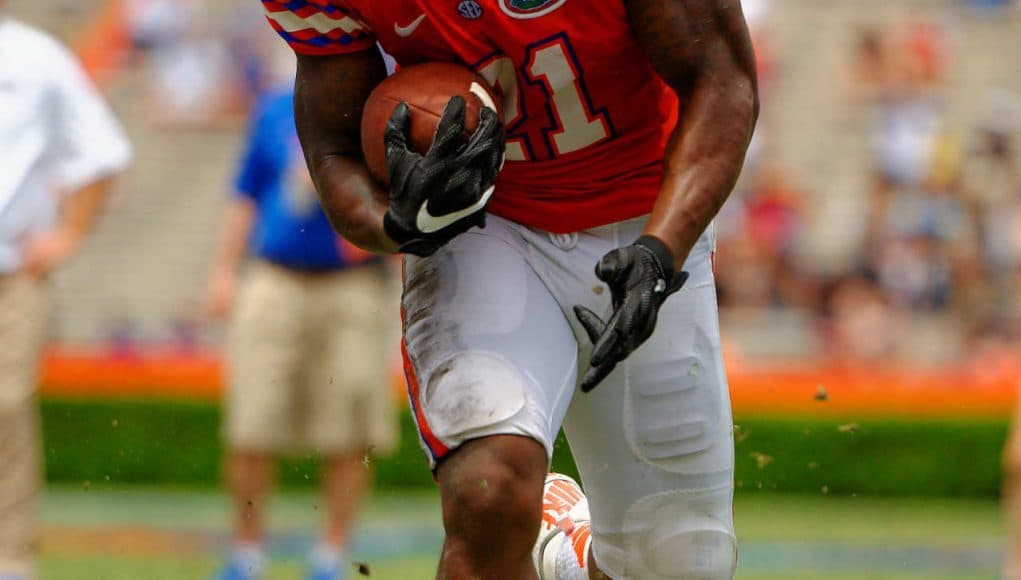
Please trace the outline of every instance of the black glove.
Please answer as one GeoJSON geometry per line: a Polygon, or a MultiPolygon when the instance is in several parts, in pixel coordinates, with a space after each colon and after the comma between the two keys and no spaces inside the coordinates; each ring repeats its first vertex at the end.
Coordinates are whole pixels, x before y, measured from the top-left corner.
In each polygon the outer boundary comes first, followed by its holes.
{"type": "Polygon", "coordinates": [[[398,104],[389,121],[384,135],[390,181],[389,207],[384,217],[384,228],[388,236],[400,244],[400,251],[421,256],[429,256],[455,236],[477,225],[485,226],[485,207],[493,191],[495,180],[502,166],[505,147],[504,128],[495,111],[486,107],[481,108],[479,125],[466,143],[462,138],[465,132],[466,104],[463,98],[456,96],[450,100],[437,127],[432,145],[425,156],[410,150],[407,143],[410,124],[410,107],[405,103],[398,104]]]}
{"type": "Polygon", "coordinates": [[[651,236],[641,236],[633,245],[616,249],[605,255],[596,266],[596,276],[609,285],[612,295],[613,312],[609,321],[605,322],[588,308],[576,304],[574,312],[593,344],[590,367],[583,377],[582,392],[590,392],[620,363],[649,338],[655,329],[659,309],[667,297],[681,289],[688,278],[687,271],[674,272],[672,252],[658,239],[651,236]]]}

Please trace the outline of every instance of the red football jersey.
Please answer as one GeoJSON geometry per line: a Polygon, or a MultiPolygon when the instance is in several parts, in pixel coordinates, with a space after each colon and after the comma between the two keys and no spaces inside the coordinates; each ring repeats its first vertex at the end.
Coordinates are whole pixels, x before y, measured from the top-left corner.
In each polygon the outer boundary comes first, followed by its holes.
{"type": "Polygon", "coordinates": [[[403,66],[428,61],[458,62],[476,70],[503,95],[507,135],[507,161],[488,209],[492,213],[526,225],[560,233],[577,231],[649,213],[661,187],[665,146],[677,120],[678,102],[675,93],[658,77],[631,31],[622,0],[263,0],[271,25],[301,54],[325,55],[370,49],[376,41],[403,66]]]}

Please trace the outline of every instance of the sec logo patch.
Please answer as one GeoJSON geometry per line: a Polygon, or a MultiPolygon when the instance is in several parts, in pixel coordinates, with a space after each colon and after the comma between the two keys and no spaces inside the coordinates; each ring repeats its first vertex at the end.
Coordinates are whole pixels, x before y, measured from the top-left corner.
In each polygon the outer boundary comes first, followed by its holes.
{"type": "Polygon", "coordinates": [[[462,17],[471,20],[479,19],[483,13],[483,9],[477,0],[464,0],[458,5],[457,10],[462,17]]]}
{"type": "Polygon", "coordinates": [[[529,19],[543,16],[561,7],[568,0],[499,0],[500,7],[506,14],[512,17],[522,19],[529,19]]]}

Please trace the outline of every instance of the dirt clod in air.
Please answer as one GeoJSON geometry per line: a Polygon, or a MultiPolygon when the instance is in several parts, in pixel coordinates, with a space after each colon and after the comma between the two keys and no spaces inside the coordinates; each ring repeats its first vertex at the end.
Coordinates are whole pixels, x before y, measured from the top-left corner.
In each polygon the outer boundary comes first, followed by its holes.
{"type": "Polygon", "coordinates": [[[753,452],[749,455],[755,460],[758,469],[763,469],[769,465],[774,461],[774,457],[769,455],[758,452],[753,452]]]}

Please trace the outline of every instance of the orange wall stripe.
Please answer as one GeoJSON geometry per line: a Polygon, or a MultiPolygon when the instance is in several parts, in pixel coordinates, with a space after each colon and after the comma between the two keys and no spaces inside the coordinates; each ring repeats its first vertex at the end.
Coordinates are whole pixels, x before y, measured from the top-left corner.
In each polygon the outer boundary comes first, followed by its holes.
{"type": "Polygon", "coordinates": [[[221,395],[222,367],[220,357],[213,354],[160,352],[119,353],[82,348],[55,347],[47,350],[42,359],[40,382],[41,393],[45,396],[84,398],[117,398],[136,397],[217,399],[221,395]]]}
{"type": "Polygon", "coordinates": [[[771,369],[766,368],[732,371],[729,376],[735,415],[786,415],[832,417],[875,416],[927,417],[1005,417],[1011,415],[1021,376],[1020,369],[1004,369],[996,374],[976,374],[967,369],[953,368],[925,370],[915,369],[895,369],[877,370],[867,367],[813,366],[807,365],[802,368],[771,369]]]}
{"type": "MultiPolygon", "coordinates": [[[[1021,377],[1021,357],[1010,357],[997,364],[984,364],[974,367],[949,367],[926,369],[893,368],[878,370],[862,365],[852,366],[822,363],[796,363],[772,366],[741,364],[728,370],[733,405],[736,415],[786,415],[832,417],[880,416],[923,417],[975,417],[1004,418],[1012,413],[1021,377]]],[[[222,391],[223,373],[221,358],[217,352],[189,353],[160,350],[123,354],[99,349],[59,347],[49,348],[43,358],[41,372],[41,391],[44,396],[68,398],[145,398],[218,400],[222,391]]],[[[399,366],[395,363],[392,386],[399,401],[406,401],[404,383],[399,366]]]]}

